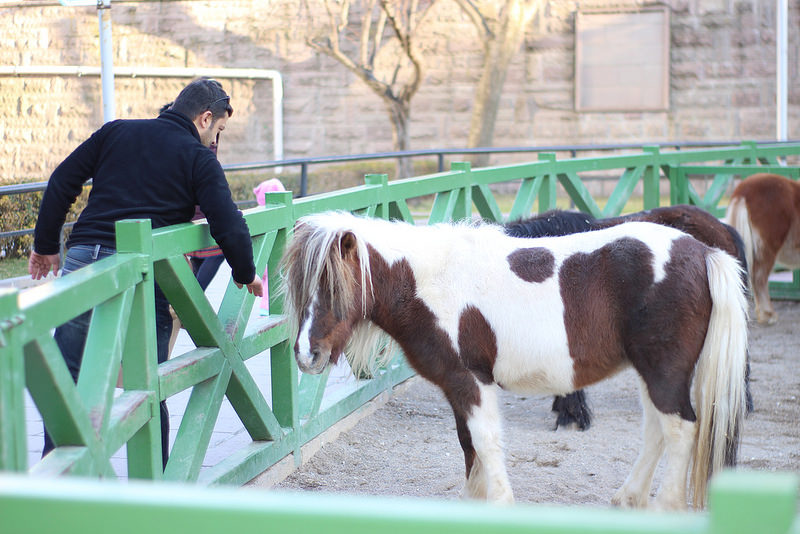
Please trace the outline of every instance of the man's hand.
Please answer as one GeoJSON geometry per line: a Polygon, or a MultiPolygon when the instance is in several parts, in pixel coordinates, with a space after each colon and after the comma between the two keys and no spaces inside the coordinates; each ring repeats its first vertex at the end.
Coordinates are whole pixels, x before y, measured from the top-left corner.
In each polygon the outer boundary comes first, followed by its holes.
{"type": "MultiPolygon", "coordinates": [[[[263,287],[261,278],[257,274],[252,281],[246,285],[248,292],[258,297],[263,297],[263,287]]],[[[237,287],[241,289],[244,285],[234,281],[237,287]]]]}
{"type": "Polygon", "coordinates": [[[34,280],[39,280],[47,276],[52,267],[54,275],[58,274],[60,262],[60,258],[58,254],[46,255],[39,254],[34,251],[31,251],[28,266],[28,271],[34,280]]]}

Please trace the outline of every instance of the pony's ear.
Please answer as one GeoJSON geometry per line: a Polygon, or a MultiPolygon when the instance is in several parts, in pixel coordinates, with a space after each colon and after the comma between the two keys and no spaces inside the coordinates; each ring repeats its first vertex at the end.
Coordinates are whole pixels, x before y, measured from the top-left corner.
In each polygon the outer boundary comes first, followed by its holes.
{"type": "Polygon", "coordinates": [[[350,231],[343,233],[343,234],[340,240],[340,251],[342,259],[348,259],[356,256],[357,250],[357,244],[355,235],[350,231]]]}

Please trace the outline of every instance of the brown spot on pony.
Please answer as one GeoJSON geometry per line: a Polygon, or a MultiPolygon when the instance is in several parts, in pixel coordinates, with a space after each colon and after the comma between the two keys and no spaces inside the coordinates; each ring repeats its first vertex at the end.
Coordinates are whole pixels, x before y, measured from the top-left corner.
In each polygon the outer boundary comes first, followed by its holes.
{"type": "Polygon", "coordinates": [[[800,184],[793,180],[776,174],[761,173],[753,175],[740,182],[734,190],[726,214],[727,222],[738,230],[744,240],[751,287],[755,305],[756,318],[759,323],[775,324],[779,318],[771,303],[768,287],[769,277],[776,263],[791,269],[800,268],[800,184]]]}
{"type": "Polygon", "coordinates": [[[301,372],[320,373],[344,352],[354,369],[379,356],[378,350],[347,353],[345,346],[366,347],[356,339],[373,329],[391,336],[416,372],[439,387],[452,407],[466,468],[465,496],[499,502],[514,502],[505,464],[497,393],[500,387],[523,394],[562,394],[603,379],[628,366],[638,373],[644,416],[644,444],[628,478],[611,501],[619,506],[646,507],[657,463],[666,452],[667,465],[655,500],[661,508],[704,507],[708,477],[735,462],[740,420],[743,415],[747,333],[746,303],[739,265],[732,257],[672,228],[641,221],[569,236],[528,239],[510,237],[499,226],[466,224],[423,226],[358,217],[344,212],[329,212],[300,218],[282,263],[288,320],[295,325],[294,355],[301,372]]]}

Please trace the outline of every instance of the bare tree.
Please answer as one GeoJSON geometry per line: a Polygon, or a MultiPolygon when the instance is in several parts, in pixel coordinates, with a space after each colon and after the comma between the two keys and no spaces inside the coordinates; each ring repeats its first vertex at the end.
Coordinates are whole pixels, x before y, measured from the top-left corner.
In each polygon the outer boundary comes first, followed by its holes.
{"type": "MultiPolygon", "coordinates": [[[[387,108],[392,126],[394,149],[398,151],[408,150],[410,146],[409,125],[411,100],[421,85],[423,74],[423,61],[414,41],[416,30],[436,0],[323,0],[327,14],[326,33],[309,38],[307,42],[314,49],[336,59],[365,83],[381,98],[387,108]]],[[[406,177],[412,174],[411,160],[407,158],[398,158],[398,177],[406,177]]]]}
{"type": "MultiPolygon", "coordinates": [[[[496,120],[508,68],[511,60],[518,50],[524,38],[526,29],[536,13],[544,4],[544,0],[506,0],[502,5],[495,1],[474,2],[470,0],[455,0],[477,28],[484,50],[484,63],[473,106],[468,141],[469,148],[492,146],[496,120]]],[[[481,154],[473,158],[473,165],[478,166],[485,166],[489,159],[487,154],[481,154]]]]}

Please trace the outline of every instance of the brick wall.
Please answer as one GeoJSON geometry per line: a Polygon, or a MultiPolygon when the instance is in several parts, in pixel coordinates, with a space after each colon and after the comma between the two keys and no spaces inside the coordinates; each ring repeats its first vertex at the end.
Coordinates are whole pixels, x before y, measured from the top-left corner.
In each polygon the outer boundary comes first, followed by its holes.
{"type": "MultiPolygon", "coordinates": [[[[671,0],[671,60],[670,110],[656,113],[575,113],[573,103],[574,15],[578,2],[552,0],[534,21],[510,69],[496,127],[495,146],[688,140],[770,139],[775,137],[775,0],[671,0]]],[[[290,0],[229,0],[225,2],[186,1],[112,2],[112,27],[115,65],[149,67],[227,67],[276,69],[284,76],[284,154],[286,158],[386,151],[392,150],[392,136],[387,114],[380,99],[335,61],[315,53],[304,43],[310,25],[305,11],[297,13],[301,3],[290,0]]],[[[0,77],[0,183],[44,179],[68,153],[102,123],[100,78],[36,77],[0,77]]],[[[426,57],[425,81],[412,102],[411,128],[412,148],[465,147],[472,101],[481,66],[481,49],[474,29],[451,0],[439,0],[419,39],[426,57]]],[[[0,65],[99,65],[98,21],[95,7],[65,8],[54,2],[0,3],[0,65]]],[[[236,111],[221,142],[220,157],[227,164],[272,159],[272,102],[270,81],[223,80],[236,111]]],[[[117,117],[152,117],[162,104],[174,98],[187,79],[116,78],[117,117]]],[[[790,0],[789,49],[789,138],[800,138],[798,68],[800,0],[790,0]]],[[[627,6],[638,4],[633,0],[580,2],[580,7],[627,6]]]]}

